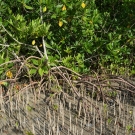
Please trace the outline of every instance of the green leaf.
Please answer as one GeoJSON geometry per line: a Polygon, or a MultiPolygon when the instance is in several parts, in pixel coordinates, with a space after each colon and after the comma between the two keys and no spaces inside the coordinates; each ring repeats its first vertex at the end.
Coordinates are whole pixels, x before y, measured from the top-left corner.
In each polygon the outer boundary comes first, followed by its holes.
{"type": "Polygon", "coordinates": [[[4,59],[0,58],[0,64],[4,63],[4,59]]]}
{"type": "Polygon", "coordinates": [[[119,35],[118,38],[120,40],[122,36],[123,35],[119,35]]]}
{"type": "Polygon", "coordinates": [[[62,21],[65,23],[67,23],[67,21],[63,19],[62,21]]]}
{"type": "Polygon", "coordinates": [[[48,74],[48,66],[42,66],[42,71],[43,69],[44,74],[48,74]]]}
{"type": "Polygon", "coordinates": [[[63,4],[60,4],[55,7],[57,8],[62,8],[63,4]]]}
{"type": "Polygon", "coordinates": [[[0,27],[2,24],[2,18],[0,16],[0,27]]]}
{"type": "Polygon", "coordinates": [[[29,10],[33,10],[33,8],[32,7],[25,4],[24,3],[24,7],[29,10]]]}
{"type": "Polygon", "coordinates": [[[0,68],[0,74],[2,74],[4,72],[4,68],[0,68]]]}
{"type": "Polygon", "coordinates": [[[66,0],[62,0],[64,4],[65,3],[66,5],[67,1],[66,0]]]}
{"type": "Polygon", "coordinates": [[[112,33],[109,33],[108,35],[110,40],[112,40],[112,33]]]}
{"type": "Polygon", "coordinates": [[[30,72],[29,70],[30,75],[32,75],[36,74],[37,70],[38,69],[32,68],[34,69],[30,69],[30,72]]]}
{"type": "Polygon", "coordinates": [[[107,45],[107,49],[111,51],[113,50],[113,45],[114,44],[110,43],[108,44],[107,45]]]}
{"type": "Polygon", "coordinates": [[[32,63],[37,66],[39,65],[39,60],[35,59],[31,59],[32,63]]]}
{"type": "Polygon", "coordinates": [[[14,63],[11,63],[6,66],[9,68],[10,68],[14,66],[14,63]]]}
{"type": "Polygon", "coordinates": [[[6,57],[5,62],[8,62],[9,61],[9,57],[6,57]]]}
{"type": "Polygon", "coordinates": [[[52,19],[56,19],[57,15],[55,14],[54,13],[51,17],[52,19]]]}
{"type": "Polygon", "coordinates": [[[48,74],[48,70],[44,70],[44,74],[48,74]]]}
{"type": "Polygon", "coordinates": [[[46,47],[50,49],[53,49],[50,45],[46,43],[46,47]]]}
{"type": "Polygon", "coordinates": [[[43,76],[44,72],[45,71],[41,68],[39,68],[38,72],[40,76],[43,76]]]}

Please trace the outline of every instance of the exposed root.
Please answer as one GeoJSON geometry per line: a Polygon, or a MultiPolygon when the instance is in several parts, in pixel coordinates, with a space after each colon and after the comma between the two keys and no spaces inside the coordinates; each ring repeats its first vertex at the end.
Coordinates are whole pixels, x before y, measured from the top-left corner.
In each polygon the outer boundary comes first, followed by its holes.
{"type": "MultiPolygon", "coordinates": [[[[2,91],[5,86],[4,81],[8,83],[7,89],[8,89],[5,93],[1,95],[1,106],[4,104],[11,104],[11,111],[12,109],[12,99],[16,99],[16,102],[22,102],[25,104],[22,97],[19,96],[26,95],[26,104],[30,103],[29,102],[29,94],[32,93],[33,95],[34,103],[37,104],[41,99],[41,93],[44,93],[44,101],[49,107],[53,111],[58,112],[59,108],[59,103],[64,108],[66,108],[74,113],[77,117],[77,118],[95,121],[95,123],[100,124],[104,124],[103,120],[109,117],[107,113],[107,108],[110,107],[118,108],[120,114],[123,109],[122,102],[127,102],[125,103],[130,104],[129,99],[135,96],[135,84],[131,80],[127,80],[121,77],[117,76],[104,75],[102,76],[94,72],[94,74],[90,76],[85,75],[85,76],[79,74],[72,70],[62,66],[57,66],[52,68],[47,72],[49,73],[39,77],[36,73],[34,77],[29,74],[29,69],[27,61],[31,58],[24,60],[17,57],[18,61],[14,61],[16,73],[12,79],[5,79],[0,81],[2,87],[2,91]],[[54,102],[59,102],[58,105],[54,102]],[[103,104],[102,109],[100,104],[103,104]],[[21,63],[18,63],[19,60],[21,63]]],[[[114,110],[114,116],[117,114],[114,110]]],[[[114,122],[117,123],[119,122],[114,122]]]]}

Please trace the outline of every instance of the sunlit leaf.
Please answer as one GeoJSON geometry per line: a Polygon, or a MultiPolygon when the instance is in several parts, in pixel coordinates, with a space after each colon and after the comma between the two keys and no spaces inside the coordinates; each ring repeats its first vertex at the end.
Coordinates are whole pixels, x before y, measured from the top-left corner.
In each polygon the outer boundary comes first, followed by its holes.
{"type": "Polygon", "coordinates": [[[43,8],[43,12],[46,12],[47,11],[47,7],[46,6],[43,8]]]}
{"type": "Polygon", "coordinates": [[[45,71],[41,68],[39,68],[38,72],[40,76],[43,76],[44,72],[45,71]]]}
{"type": "Polygon", "coordinates": [[[33,69],[35,68],[31,69],[30,69],[29,73],[31,74],[29,75],[33,75],[36,74],[37,70],[38,69],[33,69]]]}
{"type": "Polygon", "coordinates": [[[25,4],[24,3],[24,7],[29,10],[33,10],[33,8],[32,7],[25,4]]]}

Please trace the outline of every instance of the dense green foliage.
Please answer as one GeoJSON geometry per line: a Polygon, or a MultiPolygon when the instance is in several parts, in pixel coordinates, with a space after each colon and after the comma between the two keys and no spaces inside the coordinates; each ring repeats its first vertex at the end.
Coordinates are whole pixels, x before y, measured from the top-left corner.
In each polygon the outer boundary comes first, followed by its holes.
{"type": "MultiPolygon", "coordinates": [[[[37,69],[35,66],[38,66],[38,70],[40,75],[47,72],[48,68],[47,65],[50,67],[57,65],[63,65],[74,70],[75,71],[81,73],[86,73],[92,70],[96,70],[109,69],[113,73],[117,73],[122,74],[126,72],[131,74],[135,74],[135,60],[134,62],[135,40],[134,34],[135,32],[135,3],[130,0],[115,0],[111,1],[105,0],[88,0],[84,1],[80,0],[63,0],[59,1],[55,0],[9,0],[4,1],[0,0],[0,65],[11,60],[17,59],[17,57],[24,56],[27,58],[30,56],[35,56],[42,59],[29,58],[28,63],[30,70],[30,74],[34,74],[37,69]],[[46,58],[48,63],[46,66],[44,62],[46,58]],[[29,65],[33,62],[33,66],[29,65]],[[45,41],[45,46],[44,45],[43,41],[45,41]],[[46,54],[46,50],[47,48],[47,56],[46,54]]],[[[2,74],[8,70],[13,66],[13,63],[4,66],[0,66],[0,74],[2,74]]]]}

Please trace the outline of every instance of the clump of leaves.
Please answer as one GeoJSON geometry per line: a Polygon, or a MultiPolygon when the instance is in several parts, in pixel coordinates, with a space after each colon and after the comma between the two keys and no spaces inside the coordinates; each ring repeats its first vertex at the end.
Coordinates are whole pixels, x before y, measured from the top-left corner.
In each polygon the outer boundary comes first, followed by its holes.
{"type": "MultiPolygon", "coordinates": [[[[5,62],[5,58],[11,59],[15,59],[15,54],[18,56],[24,55],[25,57],[34,56],[43,57],[47,54],[49,59],[48,62],[50,66],[59,65],[63,65],[71,69],[81,73],[85,73],[89,72],[90,68],[96,70],[97,68],[102,69],[102,67],[110,70],[112,74],[124,74],[129,68],[130,75],[134,74],[134,48],[134,24],[133,20],[135,12],[131,4],[125,0],[122,4],[118,2],[109,2],[105,0],[101,2],[98,2],[94,0],[88,1],[77,0],[69,1],[65,0],[59,2],[51,0],[47,1],[32,1],[34,2],[26,1],[20,2],[20,0],[17,0],[15,4],[13,0],[9,2],[2,1],[0,6],[2,7],[0,10],[1,14],[0,21],[0,29],[2,33],[0,36],[0,41],[2,45],[0,48],[3,52],[0,52],[0,64],[5,62]],[[47,48],[47,52],[45,52],[45,47],[47,48]],[[110,6],[108,9],[108,5],[110,6]]],[[[38,72],[41,76],[45,73],[49,72],[43,64],[37,69],[32,66],[30,69],[30,74],[34,75],[38,72]]],[[[2,74],[4,70],[3,67],[0,67],[0,74],[2,74]]],[[[35,60],[33,60],[33,65],[38,67],[38,65],[34,63],[35,60]]]]}

